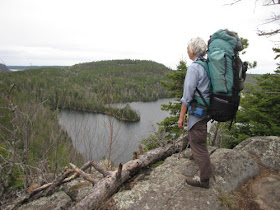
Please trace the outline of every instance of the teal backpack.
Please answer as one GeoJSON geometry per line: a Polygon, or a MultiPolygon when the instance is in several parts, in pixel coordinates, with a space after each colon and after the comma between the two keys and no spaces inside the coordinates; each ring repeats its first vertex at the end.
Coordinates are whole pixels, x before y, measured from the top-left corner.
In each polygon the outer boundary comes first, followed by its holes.
{"type": "Polygon", "coordinates": [[[240,92],[243,88],[243,84],[246,76],[247,66],[248,64],[246,62],[242,63],[238,53],[241,50],[242,46],[240,39],[233,33],[227,30],[219,30],[213,34],[208,42],[207,60],[201,58],[194,62],[201,64],[205,69],[210,80],[210,88],[211,92],[210,99],[210,105],[206,101],[199,90],[196,89],[200,96],[197,100],[199,104],[206,106],[208,111],[207,112],[210,118],[219,122],[231,121],[230,128],[232,123],[235,118],[238,108],[240,100],[240,92]],[[200,102],[203,101],[203,104],[200,102]]]}

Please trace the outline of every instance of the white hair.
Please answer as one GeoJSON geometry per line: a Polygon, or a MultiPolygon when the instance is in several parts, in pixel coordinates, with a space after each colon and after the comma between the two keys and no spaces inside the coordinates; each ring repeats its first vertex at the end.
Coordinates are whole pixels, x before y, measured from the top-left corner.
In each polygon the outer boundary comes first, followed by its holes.
{"type": "Polygon", "coordinates": [[[190,40],[188,44],[189,48],[189,49],[194,55],[199,56],[204,56],[206,54],[207,46],[203,39],[199,37],[195,38],[194,38],[190,40]]]}

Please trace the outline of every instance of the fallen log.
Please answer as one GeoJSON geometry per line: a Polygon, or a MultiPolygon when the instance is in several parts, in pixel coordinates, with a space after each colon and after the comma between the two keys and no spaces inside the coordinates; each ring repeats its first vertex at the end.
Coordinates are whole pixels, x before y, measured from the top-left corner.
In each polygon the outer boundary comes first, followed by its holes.
{"type": "Polygon", "coordinates": [[[61,185],[61,184],[65,178],[69,176],[72,172],[73,174],[73,170],[65,170],[65,172],[60,176],[58,176],[52,184],[46,191],[45,195],[48,196],[52,194],[53,194],[54,191],[57,186],[61,185]]]}
{"type": "MultiPolygon", "coordinates": [[[[50,195],[54,192],[57,187],[74,179],[81,176],[90,182],[94,185],[89,195],[79,202],[72,207],[72,209],[94,209],[102,205],[104,201],[105,201],[118,191],[119,187],[125,182],[126,182],[141,170],[141,169],[146,167],[175,153],[180,151],[181,145],[185,148],[187,144],[187,140],[183,141],[181,136],[177,141],[169,143],[162,147],[157,148],[148,152],[144,154],[142,147],[139,146],[140,154],[136,159],[128,162],[123,166],[120,164],[117,170],[112,172],[111,171],[107,171],[101,167],[94,161],[89,161],[82,166],[81,169],[77,168],[75,165],[71,164],[70,165],[73,169],[66,169],[61,175],[56,178],[53,183],[49,183],[35,189],[26,195],[20,198],[11,205],[8,209],[14,209],[25,203],[39,198],[43,196],[50,195]],[[96,181],[83,171],[87,169],[92,166],[105,177],[101,181],[96,181]],[[68,176],[73,173],[75,173],[71,176],[68,176]],[[184,145],[181,143],[184,142],[184,145]]],[[[184,138],[185,140],[187,136],[185,134],[184,138]]]]}
{"type": "Polygon", "coordinates": [[[82,170],[78,168],[78,167],[71,163],[68,164],[73,168],[73,169],[75,172],[88,181],[92,183],[93,186],[98,182],[92,177],[88,174],[86,173],[82,170]]]}
{"type": "Polygon", "coordinates": [[[99,166],[99,164],[93,161],[91,161],[91,166],[95,168],[96,170],[102,174],[103,174],[104,177],[109,176],[112,174],[108,171],[99,166]]]}
{"type": "MultiPolygon", "coordinates": [[[[53,183],[48,183],[40,187],[39,187],[28,193],[24,196],[15,201],[12,205],[9,206],[9,209],[15,209],[21,205],[27,202],[40,198],[40,197],[52,194],[54,192],[55,188],[76,178],[80,175],[76,173],[70,177],[68,177],[70,174],[74,172],[74,170],[70,169],[65,169],[64,173],[63,173],[59,176],[54,181],[53,183]]],[[[91,166],[91,162],[89,160],[88,162],[84,164],[81,168],[81,170],[85,170],[91,166]]]]}
{"type": "Polygon", "coordinates": [[[149,151],[138,157],[139,159],[132,160],[123,165],[123,167],[119,166],[118,170],[112,172],[110,176],[104,178],[95,184],[93,188],[91,189],[90,194],[80,201],[74,205],[71,209],[73,210],[80,209],[84,210],[85,209],[97,209],[108,199],[115,193],[116,193],[121,185],[127,181],[142,169],[160,160],[162,160],[181,150],[181,147],[184,148],[187,146],[187,135],[185,135],[180,137],[177,141],[171,144],[168,144],[163,147],[160,147],[153,150],[149,151]],[[184,138],[184,141],[181,139],[184,138]],[[184,142],[184,145],[181,143],[184,142]]]}

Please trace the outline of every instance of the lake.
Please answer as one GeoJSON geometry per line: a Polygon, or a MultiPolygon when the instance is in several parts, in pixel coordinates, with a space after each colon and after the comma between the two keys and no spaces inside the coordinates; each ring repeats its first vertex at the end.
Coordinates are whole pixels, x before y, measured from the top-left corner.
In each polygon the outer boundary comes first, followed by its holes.
{"type": "MultiPolygon", "coordinates": [[[[154,102],[136,102],[128,103],[131,107],[139,113],[141,120],[138,122],[126,122],[120,121],[113,117],[102,114],[90,113],[85,113],[81,112],[64,110],[59,113],[59,122],[62,127],[64,127],[71,138],[73,142],[74,147],[83,155],[86,160],[93,160],[97,161],[107,157],[109,153],[110,141],[112,139],[111,161],[112,160],[114,164],[124,163],[132,159],[133,152],[138,150],[139,141],[153,133],[158,129],[157,123],[161,122],[165,118],[169,116],[169,113],[161,110],[161,104],[167,104],[174,99],[161,99],[154,102]]],[[[115,106],[124,106],[127,104],[115,104],[115,106]]]]}

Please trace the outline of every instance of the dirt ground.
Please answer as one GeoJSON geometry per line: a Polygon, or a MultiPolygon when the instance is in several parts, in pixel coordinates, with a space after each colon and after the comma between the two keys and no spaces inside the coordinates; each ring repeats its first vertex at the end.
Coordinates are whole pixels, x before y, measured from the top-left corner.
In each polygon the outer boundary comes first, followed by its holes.
{"type": "MultiPolygon", "coordinates": [[[[237,209],[247,210],[265,210],[259,207],[261,206],[254,200],[256,200],[256,196],[253,191],[251,186],[258,182],[262,179],[266,177],[268,177],[272,175],[280,176],[280,172],[274,171],[266,168],[260,165],[259,164],[260,172],[259,176],[258,176],[253,179],[249,180],[246,184],[241,187],[236,191],[232,193],[236,200],[238,204],[238,208],[237,209]]],[[[234,206],[234,208],[227,208],[230,209],[236,209],[234,206]]]]}

